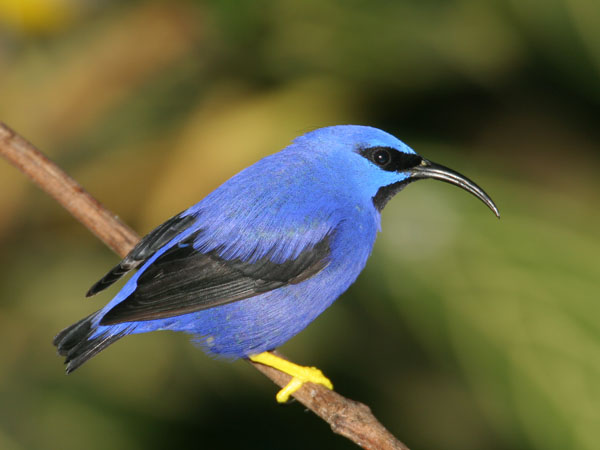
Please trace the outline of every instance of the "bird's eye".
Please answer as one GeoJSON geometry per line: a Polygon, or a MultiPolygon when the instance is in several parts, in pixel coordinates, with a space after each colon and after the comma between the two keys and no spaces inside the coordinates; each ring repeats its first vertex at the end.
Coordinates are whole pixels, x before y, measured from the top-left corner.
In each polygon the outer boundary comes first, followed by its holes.
{"type": "Polygon", "coordinates": [[[379,149],[372,154],[372,159],[374,163],[381,167],[385,167],[391,160],[391,156],[388,150],[386,149],[379,149]]]}

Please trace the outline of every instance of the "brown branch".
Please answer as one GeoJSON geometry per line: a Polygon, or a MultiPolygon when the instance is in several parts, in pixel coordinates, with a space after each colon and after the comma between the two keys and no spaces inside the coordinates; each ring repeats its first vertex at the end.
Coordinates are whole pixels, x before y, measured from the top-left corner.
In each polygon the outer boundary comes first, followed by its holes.
{"type": "MultiPolygon", "coordinates": [[[[139,237],[127,226],[89,194],[76,182],[32,145],[0,121],[0,154],[35,182],[39,187],[50,195],[116,253],[123,258],[138,241],[139,237]]],[[[298,401],[328,423],[334,432],[346,437],[365,449],[409,450],[406,446],[395,438],[373,415],[368,406],[346,398],[337,393],[319,385],[308,383],[292,394],[298,401]]],[[[273,368],[251,362],[254,367],[282,388],[290,381],[290,376],[273,368]]]]}
{"type": "Polygon", "coordinates": [[[104,207],[75,181],[30,143],[0,121],[0,155],[24,173],[44,191],[50,195],[72,215],[91,231],[105,244],[122,257],[136,244],[139,238],[130,228],[104,207]]]}

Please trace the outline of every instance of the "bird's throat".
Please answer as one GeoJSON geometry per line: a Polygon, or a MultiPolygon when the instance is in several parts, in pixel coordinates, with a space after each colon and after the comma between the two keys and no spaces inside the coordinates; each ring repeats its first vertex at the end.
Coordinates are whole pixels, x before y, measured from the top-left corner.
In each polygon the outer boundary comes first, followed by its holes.
{"type": "Polygon", "coordinates": [[[381,212],[388,202],[399,192],[406,186],[410,183],[417,180],[408,178],[401,181],[379,188],[376,194],[372,199],[374,205],[377,210],[381,212]]]}

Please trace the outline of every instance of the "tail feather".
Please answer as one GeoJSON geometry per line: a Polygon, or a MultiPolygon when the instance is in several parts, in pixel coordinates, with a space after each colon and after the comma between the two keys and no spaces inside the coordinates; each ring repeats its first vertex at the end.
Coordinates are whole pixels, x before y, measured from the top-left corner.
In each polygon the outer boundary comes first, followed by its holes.
{"type": "Polygon", "coordinates": [[[105,333],[92,338],[95,329],[92,325],[94,319],[98,313],[96,312],[59,332],[54,339],[53,343],[57,348],[58,354],[65,357],[65,364],[67,364],[66,372],[70,373],[76,369],[89,359],[125,335],[125,332],[115,334],[105,333]]]}

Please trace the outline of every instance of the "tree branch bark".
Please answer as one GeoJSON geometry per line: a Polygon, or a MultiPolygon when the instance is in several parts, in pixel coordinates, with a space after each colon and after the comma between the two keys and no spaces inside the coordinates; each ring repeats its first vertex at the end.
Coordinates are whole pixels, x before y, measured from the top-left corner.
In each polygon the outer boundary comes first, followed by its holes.
{"type": "MultiPolygon", "coordinates": [[[[123,258],[139,240],[137,234],[103,206],[74,180],[30,143],[0,121],[0,155],[24,173],[44,191],[51,195],[54,199],[116,253],[123,258]]],[[[346,437],[364,449],[400,450],[409,450],[406,446],[392,435],[374,416],[368,406],[345,397],[320,385],[306,383],[293,395],[297,400],[324,420],[331,426],[332,431],[346,437]]],[[[284,386],[290,381],[290,376],[275,369],[258,363],[249,362],[258,370],[280,387],[284,386]]]]}

